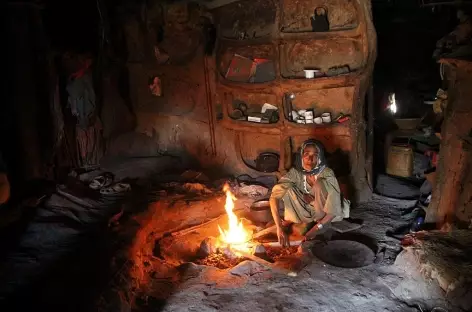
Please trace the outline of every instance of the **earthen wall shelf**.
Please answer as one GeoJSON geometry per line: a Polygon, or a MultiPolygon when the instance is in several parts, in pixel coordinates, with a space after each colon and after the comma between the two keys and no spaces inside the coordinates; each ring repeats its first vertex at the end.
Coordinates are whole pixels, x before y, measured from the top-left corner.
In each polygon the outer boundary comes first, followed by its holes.
{"type": "MultiPolygon", "coordinates": [[[[257,39],[239,40],[218,37],[218,53],[216,59],[215,85],[218,98],[223,109],[223,119],[216,122],[225,128],[235,131],[238,136],[244,132],[248,132],[280,136],[280,163],[279,172],[284,173],[285,160],[290,158],[284,148],[288,137],[306,136],[321,137],[349,137],[351,148],[348,152],[351,164],[351,171],[355,188],[359,191],[358,198],[365,198],[363,193],[367,183],[366,174],[369,170],[365,161],[371,151],[366,151],[365,144],[366,140],[364,115],[364,99],[371,84],[371,77],[376,56],[376,36],[372,21],[370,0],[353,1],[357,14],[356,26],[351,28],[321,32],[281,32],[281,20],[284,13],[282,1],[274,1],[276,12],[271,34],[257,39]],[[359,45],[354,45],[355,53],[359,53],[363,56],[359,58],[350,58],[356,63],[351,64],[352,72],[335,76],[310,79],[284,77],[281,70],[285,61],[290,58],[283,56],[282,46],[287,44],[303,42],[307,49],[315,51],[322,42],[339,41],[355,41],[359,45]],[[351,103],[352,116],[350,121],[340,124],[332,124],[320,126],[312,124],[297,124],[289,121],[285,115],[284,104],[284,94],[345,87],[354,87],[354,94],[352,99],[345,98],[351,103]],[[239,49],[243,54],[253,54],[253,57],[262,57],[270,52],[270,59],[274,62],[275,80],[263,83],[245,83],[229,81],[223,77],[222,72],[228,57],[228,49],[234,51],[239,49]],[[280,120],[274,124],[260,124],[234,120],[230,118],[228,112],[232,99],[249,94],[259,94],[259,93],[275,95],[275,104],[279,109],[280,120]],[[267,49],[270,45],[274,50],[267,49]]],[[[340,46],[339,53],[352,53],[352,48],[340,46]]],[[[341,62],[339,66],[348,65],[341,62]]],[[[338,56],[332,61],[338,61],[338,56]]]]}
{"type": "Polygon", "coordinates": [[[220,124],[229,129],[236,131],[251,132],[272,135],[277,135],[292,136],[299,135],[301,136],[314,134],[323,135],[331,134],[332,135],[350,136],[349,127],[350,122],[340,123],[334,123],[325,125],[305,124],[297,124],[290,121],[283,121],[282,123],[272,124],[263,124],[244,121],[231,120],[229,117],[220,121],[220,124]]]}

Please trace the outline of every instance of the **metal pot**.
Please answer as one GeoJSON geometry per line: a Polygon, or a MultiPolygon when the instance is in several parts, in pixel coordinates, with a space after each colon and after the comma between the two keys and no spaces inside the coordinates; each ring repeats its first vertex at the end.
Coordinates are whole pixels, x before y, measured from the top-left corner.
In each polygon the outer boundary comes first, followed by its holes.
{"type": "Polygon", "coordinates": [[[270,152],[267,152],[259,154],[255,161],[256,163],[256,170],[262,172],[269,173],[277,171],[279,166],[279,155],[275,153],[270,152]]]}
{"type": "Polygon", "coordinates": [[[248,218],[252,221],[254,222],[261,223],[267,223],[273,220],[272,213],[271,214],[270,204],[268,200],[261,200],[255,202],[251,205],[248,218]]]}

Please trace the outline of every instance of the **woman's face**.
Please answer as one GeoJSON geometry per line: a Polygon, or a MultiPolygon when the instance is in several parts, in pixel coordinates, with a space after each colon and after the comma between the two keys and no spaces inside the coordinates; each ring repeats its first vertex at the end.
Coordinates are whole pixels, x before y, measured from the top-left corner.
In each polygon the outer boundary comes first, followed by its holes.
{"type": "Polygon", "coordinates": [[[304,170],[310,171],[314,169],[317,165],[318,161],[318,151],[315,146],[311,145],[307,146],[306,146],[303,152],[302,157],[302,165],[304,170]]]}

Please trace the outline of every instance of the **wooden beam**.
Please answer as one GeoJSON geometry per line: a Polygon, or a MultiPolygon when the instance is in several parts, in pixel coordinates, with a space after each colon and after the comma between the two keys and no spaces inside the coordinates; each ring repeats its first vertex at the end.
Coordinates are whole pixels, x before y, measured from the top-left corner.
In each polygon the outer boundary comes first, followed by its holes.
{"type": "MultiPolygon", "coordinates": [[[[282,245],[278,242],[268,242],[266,243],[261,243],[262,245],[272,247],[282,247],[282,245]]],[[[290,241],[290,247],[299,246],[301,245],[303,241],[301,240],[296,240],[294,241],[290,241]]]]}
{"type": "Polygon", "coordinates": [[[217,221],[223,217],[227,215],[225,214],[223,214],[206,222],[193,226],[190,227],[176,232],[171,232],[171,236],[176,237],[178,237],[186,235],[205,226],[217,221]]]}
{"type": "Polygon", "coordinates": [[[271,233],[275,233],[277,231],[277,227],[276,224],[265,229],[260,231],[260,232],[254,234],[252,238],[252,239],[256,239],[263,236],[271,233]]]}

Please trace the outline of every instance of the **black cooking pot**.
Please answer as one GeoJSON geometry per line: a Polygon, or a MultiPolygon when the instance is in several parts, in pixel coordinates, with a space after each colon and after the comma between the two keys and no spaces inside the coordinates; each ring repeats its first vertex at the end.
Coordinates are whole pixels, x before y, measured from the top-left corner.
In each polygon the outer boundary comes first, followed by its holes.
{"type": "Polygon", "coordinates": [[[279,155],[274,153],[268,152],[263,153],[259,154],[255,161],[256,165],[256,170],[262,172],[269,173],[273,172],[278,171],[279,165],[279,155]]]}

